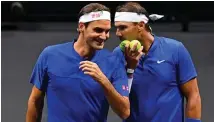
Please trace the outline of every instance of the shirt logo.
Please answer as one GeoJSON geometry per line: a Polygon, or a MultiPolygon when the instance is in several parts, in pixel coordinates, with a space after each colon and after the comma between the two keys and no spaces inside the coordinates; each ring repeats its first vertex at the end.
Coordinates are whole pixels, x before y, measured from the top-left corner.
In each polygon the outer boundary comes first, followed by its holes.
{"type": "Polygon", "coordinates": [[[127,92],[129,89],[129,87],[127,85],[126,88],[127,92]]]}
{"type": "Polygon", "coordinates": [[[127,90],[128,92],[129,88],[130,87],[123,85],[122,85],[122,89],[125,90],[127,90]]]}
{"type": "Polygon", "coordinates": [[[165,61],[166,60],[158,60],[157,63],[159,64],[165,61]]]}
{"type": "Polygon", "coordinates": [[[122,85],[122,89],[125,90],[126,90],[126,89],[125,85],[122,85]]]}

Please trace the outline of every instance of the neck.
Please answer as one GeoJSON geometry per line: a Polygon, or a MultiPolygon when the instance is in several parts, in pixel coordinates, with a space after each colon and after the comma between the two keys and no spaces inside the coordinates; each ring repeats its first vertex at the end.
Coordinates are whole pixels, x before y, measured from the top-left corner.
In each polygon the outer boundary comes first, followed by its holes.
{"type": "Polygon", "coordinates": [[[74,48],[77,53],[82,57],[88,59],[89,59],[94,55],[95,51],[95,50],[92,49],[86,42],[80,34],[78,38],[78,39],[74,44],[74,48]]]}
{"type": "Polygon", "coordinates": [[[143,47],[143,52],[146,53],[148,52],[154,40],[153,34],[152,36],[151,33],[144,33],[146,34],[141,34],[140,39],[139,39],[141,42],[144,48],[143,47]]]}

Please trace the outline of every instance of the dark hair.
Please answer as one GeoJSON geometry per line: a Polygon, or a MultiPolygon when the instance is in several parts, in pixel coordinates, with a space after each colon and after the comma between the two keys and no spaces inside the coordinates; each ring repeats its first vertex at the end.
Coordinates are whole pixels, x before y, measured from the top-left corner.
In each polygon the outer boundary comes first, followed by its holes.
{"type": "MultiPolygon", "coordinates": [[[[116,10],[116,12],[132,12],[136,13],[140,15],[140,14],[144,14],[149,20],[149,15],[145,8],[140,5],[139,3],[135,2],[126,2],[126,3],[122,5],[117,7],[116,10]]],[[[147,24],[149,23],[145,24],[146,29],[151,32],[151,28],[149,24],[147,24]]]]}
{"type": "MultiPolygon", "coordinates": [[[[109,11],[110,13],[110,9],[107,7],[99,3],[91,3],[89,4],[88,4],[81,9],[78,15],[78,19],[83,15],[91,12],[102,11],[109,11]]],[[[88,23],[84,23],[86,27],[87,27],[90,22],[86,22],[88,23]]]]}

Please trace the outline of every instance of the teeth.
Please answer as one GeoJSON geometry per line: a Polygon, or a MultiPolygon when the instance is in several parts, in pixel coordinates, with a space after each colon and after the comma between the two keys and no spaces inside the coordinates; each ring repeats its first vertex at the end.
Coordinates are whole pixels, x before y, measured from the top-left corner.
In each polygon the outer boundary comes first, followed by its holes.
{"type": "Polygon", "coordinates": [[[104,41],[102,40],[98,40],[99,43],[100,41],[100,43],[104,41]]]}

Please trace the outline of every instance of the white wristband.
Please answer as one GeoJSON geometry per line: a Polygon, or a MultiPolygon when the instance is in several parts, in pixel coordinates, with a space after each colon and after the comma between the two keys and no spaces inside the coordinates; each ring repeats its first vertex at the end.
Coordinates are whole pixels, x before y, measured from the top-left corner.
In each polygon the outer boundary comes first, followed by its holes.
{"type": "Polygon", "coordinates": [[[134,73],[134,69],[127,69],[127,73],[132,73],[130,74],[134,73]]]}

